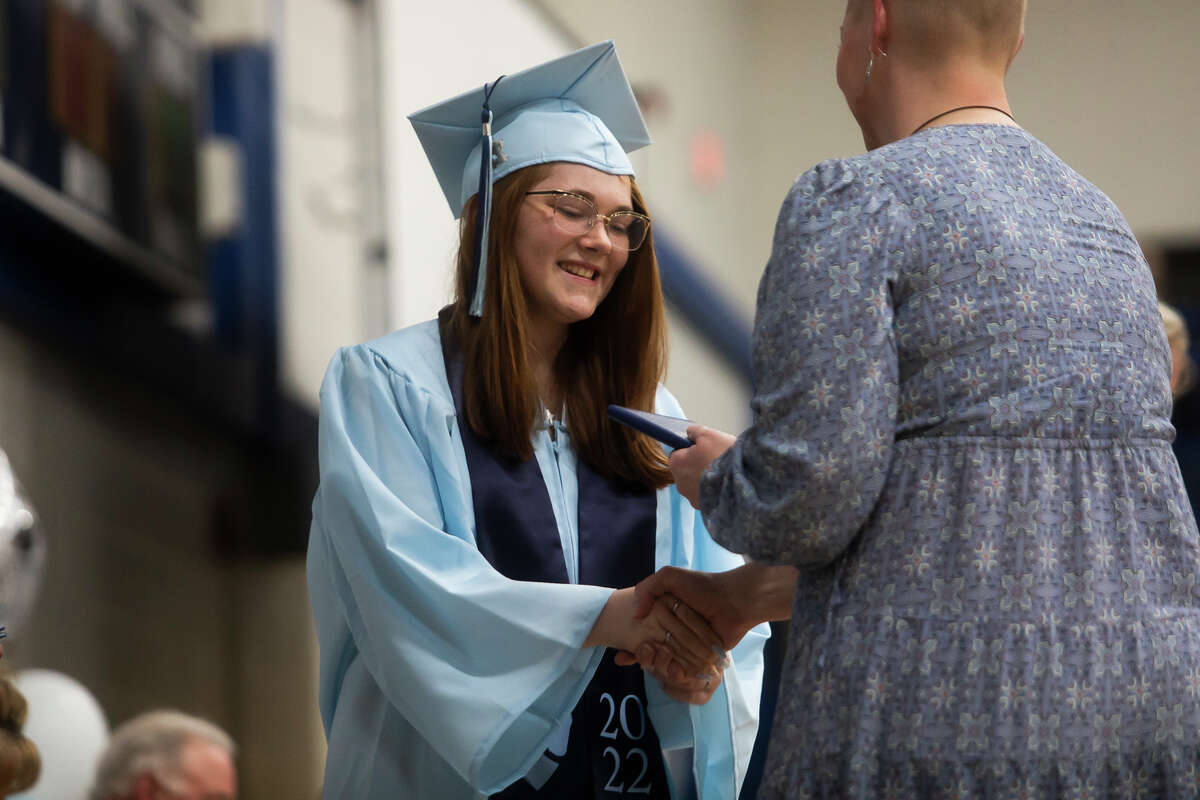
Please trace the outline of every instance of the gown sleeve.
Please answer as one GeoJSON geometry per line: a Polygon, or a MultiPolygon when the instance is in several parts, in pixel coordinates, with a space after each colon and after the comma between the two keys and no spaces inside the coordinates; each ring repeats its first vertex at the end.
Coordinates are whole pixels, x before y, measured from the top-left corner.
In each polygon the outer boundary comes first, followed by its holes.
{"type": "MultiPolygon", "coordinates": [[[[771,634],[769,625],[763,623],[752,628],[730,652],[732,663],[725,671],[722,684],[707,705],[689,707],[696,733],[695,751],[696,777],[699,796],[735,800],[739,796],[759,730],[760,701],[764,672],[763,649],[771,634]],[[733,782],[731,789],[727,789],[731,777],[733,782]]],[[[686,510],[695,516],[696,559],[694,569],[710,572],[720,572],[740,566],[745,561],[714,542],[704,526],[701,515],[680,498],[686,510]]]]}
{"type": "Polygon", "coordinates": [[[700,498],[705,520],[719,543],[755,559],[814,568],[830,563],[843,552],[865,522],[881,493],[889,463],[895,426],[898,383],[897,353],[892,324],[893,252],[900,246],[898,206],[880,180],[866,180],[843,162],[825,162],[798,179],[780,210],[770,259],[759,287],[753,345],[752,424],[702,476],[700,498]]]}
{"type": "Polygon", "coordinates": [[[321,481],[314,503],[308,573],[322,656],[321,710],[327,733],[333,724],[341,681],[352,664],[359,660],[388,701],[468,783],[482,793],[493,793],[521,777],[541,754],[559,719],[572,709],[594,673],[604,648],[579,649],[612,590],[598,587],[512,581],[494,570],[473,544],[470,489],[466,482],[452,406],[394,370],[378,353],[362,345],[338,351],[322,386],[319,446],[321,481]]]}

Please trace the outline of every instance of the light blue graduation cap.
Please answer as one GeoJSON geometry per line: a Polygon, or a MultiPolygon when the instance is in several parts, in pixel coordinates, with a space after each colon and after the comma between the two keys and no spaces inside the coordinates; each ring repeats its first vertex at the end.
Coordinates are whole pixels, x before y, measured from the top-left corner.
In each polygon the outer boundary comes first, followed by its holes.
{"type": "Polygon", "coordinates": [[[479,221],[475,246],[475,278],[469,314],[481,317],[485,292],[486,262],[493,182],[525,166],[562,161],[583,164],[614,175],[634,175],[627,153],[652,143],[631,88],[621,66],[612,40],[595,44],[496,81],[414,113],[409,117],[456,219],[471,196],[478,194],[479,221]]]}

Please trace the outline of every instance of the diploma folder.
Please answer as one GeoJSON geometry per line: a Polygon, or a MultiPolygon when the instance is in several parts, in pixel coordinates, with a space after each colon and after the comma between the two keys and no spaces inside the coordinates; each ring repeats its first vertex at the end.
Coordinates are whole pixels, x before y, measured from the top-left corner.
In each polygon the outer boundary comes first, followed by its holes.
{"type": "Polygon", "coordinates": [[[640,431],[673,448],[678,449],[690,447],[693,443],[687,436],[687,427],[697,424],[691,420],[645,412],[617,405],[608,405],[607,410],[608,416],[616,421],[640,431]]]}

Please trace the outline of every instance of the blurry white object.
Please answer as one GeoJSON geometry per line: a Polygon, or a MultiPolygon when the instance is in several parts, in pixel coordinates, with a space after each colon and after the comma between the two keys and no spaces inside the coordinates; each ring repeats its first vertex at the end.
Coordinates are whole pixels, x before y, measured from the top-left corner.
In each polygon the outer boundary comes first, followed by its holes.
{"type": "Polygon", "coordinates": [[[41,774],[35,785],[26,793],[15,797],[29,800],[86,800],[94,775],[96,765],[109,740],[109,729],[105,715],[96,699],[82,684],[64,674],[49,670],[36,669],[19,672],[13,681],[28,703],[29,712],[23,733],[37,746],[41,759],[41,774]]]}
{"type": "Polygon", "coordinates": [[[32,607],[40,581],[46,550],[45,541],[38,531],[36,516],[13,473],[6,455],[0,449],[0,625],[5,625],[11,638],[8,643],[16,646],[25,633],[24,626],[32,607]]]}
{"type": "Polygon", "coordinates": [[[199,183],[200,193],[199,224],[201,232],[207,239],[217,239],[232,235],[243,221],[242,199],[243,167],[240,145],[233,138],[217,136],[210,136],[202,141],[199,153],[199,183]]]}
{"type": "Polygon", "coordinates": [[[101,158],[76,142],[67,139],[63,147],[62,158],[62,184],[65,193],[85,206],[105,217],[111,217],[113,212],[112,183],[109,169],[101,158]]]}

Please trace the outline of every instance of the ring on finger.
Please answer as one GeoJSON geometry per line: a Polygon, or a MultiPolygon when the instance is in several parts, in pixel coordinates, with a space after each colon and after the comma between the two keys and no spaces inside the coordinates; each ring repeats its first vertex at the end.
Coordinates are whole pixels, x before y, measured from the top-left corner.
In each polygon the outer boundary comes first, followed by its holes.
{"type": "Polygon", "coordinates": [[[677,599],[674,604],[671,610],[671,613],[674,614],[676,613],[681,603],[681,601],[677,599]]]}
{"type": "Polygon", "coordinates": [[[665,643],[669,643],[671,639],[671,632],[667,630],[664,642],[665,643]]]}

